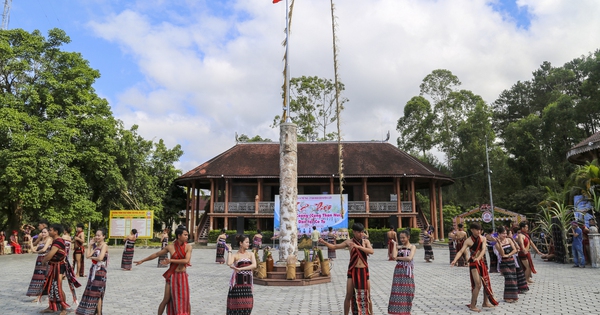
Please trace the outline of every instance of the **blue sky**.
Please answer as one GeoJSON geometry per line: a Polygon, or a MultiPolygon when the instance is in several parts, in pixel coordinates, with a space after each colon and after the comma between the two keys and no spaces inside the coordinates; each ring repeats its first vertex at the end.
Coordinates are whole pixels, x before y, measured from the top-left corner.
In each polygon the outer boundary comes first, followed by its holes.
{"type": "Polygon", "coordinates": [[[490,2],[490,4],[494,10],[502,14],[505,20],[515,23],[519,28],[528,29],[531,23],[532,16],[528,10],[528,5],[520,5],[517,0],[499,0],[497,1],[490,2]]]}
{"type": "MultiPolygon", "coordinates": [[[[164,139],[168,146],[182,144],[185,153],[177,166],[185,172],[235,145],[234,133],[278,139],[278,130],[270,127],[275,115],[281,114],[282,61],[285,20],[285,1],[273,5],[271,0],[13,0],[9,28],[37,29],[45,33],[52,27],[63,28],[73,41],[64,49],[80,52],[102,76],[95,84],[97,93],[109,101],[115,116],[128,127],[136,123],[145,139],[164,139]]],[[[338,23],[340,78],[347,88],[343,95],[350,100],[342,114],[342,133],[345,140],[383,140],[389,129],[392,144],[398,135],[394,128],[406,102],[419,93],[418,87],[424,77],[436,69],[448,69],[460,78],[463,88],[480,95],[489,103],[518,80],[528,80],[542,62],[548,61],[557,66],[600,48],[600,38],[596,35],[600,27],[600,2],[596,0],[563,1],[545,0],[337,0],[336,4],[338,23]]],[[[290,50],[290,67],[293,78],[304,75],[333,78],[329,0],[303,0],[296,3],[290,50]]]]}

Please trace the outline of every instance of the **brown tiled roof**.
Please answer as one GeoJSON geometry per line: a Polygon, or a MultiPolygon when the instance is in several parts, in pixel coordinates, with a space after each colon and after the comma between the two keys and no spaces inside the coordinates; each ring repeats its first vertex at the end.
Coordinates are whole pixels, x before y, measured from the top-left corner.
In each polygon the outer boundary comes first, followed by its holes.
{"type": "Polygon", "coordinates": [[[570,149],[567,153],[567,158],[570,162],[578,164],[585,164],[583,160],[585,159],[582,155],[590,151],[596,150],[600,150],[600,132],[598,132],[582,141],[570,149]]]}
{"type": "MultiPolygon", "coordinates": [[[[407,177],[436,178],[447,184],[453,183],[452,178],[426,163],[422,162],[388,143],[374,142],[343,142],[344,173],[345,177],[407,177]]],[[[226,151],[179,177],[176,181],[183,182],[192,179],[225,177],[232,178],[278,178],[280,173],[279,168],[279,153],[280,145],[276,142],[252,142],[250,143],[239,143],[226,151]]],[[[334,174],[338,175],[338,147],[337,142],[302,142],[297,145],[298,153],[298,178],[305,178],[330,177],[334,174]]]]}

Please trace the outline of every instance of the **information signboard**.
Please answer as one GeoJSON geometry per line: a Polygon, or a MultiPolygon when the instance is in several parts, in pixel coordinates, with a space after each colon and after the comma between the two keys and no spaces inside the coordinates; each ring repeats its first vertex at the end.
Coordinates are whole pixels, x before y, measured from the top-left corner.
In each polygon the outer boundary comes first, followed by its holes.
{"type": "Polygon", "coordinates": [[[111,210],[110,213],[109,234],[109,238],[123,238],[129,235],[132,229],[137,229],[139,239],[149,239],[153,238],[153,223],[154,215],[152,210],[111,210]]]}

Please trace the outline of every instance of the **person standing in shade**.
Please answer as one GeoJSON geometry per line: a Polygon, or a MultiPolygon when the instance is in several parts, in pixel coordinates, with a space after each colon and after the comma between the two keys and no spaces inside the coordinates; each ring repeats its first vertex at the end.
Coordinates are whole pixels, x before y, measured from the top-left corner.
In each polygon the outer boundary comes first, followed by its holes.
{"type": "Polygon", "coordinates": [[[132,263],[134,255],[135,241],[136,243],[137,237],[137,231],[136,229],[132,229],[130,235],[127,236],[124,241],[125,241],[124,247],[121,264],[121,268],[124,270],[130,271],[132,267],[132,263]]]}
{"type": "Polygon", "coordinates": [[[14,254],[22,254],[22,252],[21,247],[19,243],[18,233],[15,229],[10,237],[9,244],[13,249],[14,254]]]}
{"type": "Polygon", "coordinates": [[[496,243],[498,237],[498,233],[493,231],[492,229],[489,229],[485,235],[485,236],[487,243],[489,258],[490,267],[489,268],[489,273],[494,273],[498,272],[498,262],[499,264],[498,258],[495,253],[494,251],[494,247],[496,243]]]}
{"type": "Polygon", "coordinates": [[[227,298],[227,306],[226,315],[247,315],[251,314],[253,307],[253,296],[252,292],[253,286],[253,271],[257,265],[254,253],[248,250],[250,245],[248,236],[242,235],[236,235],[236,241],[239,248],[236,254],[232,255],[231,247],[226,247],[229,253],[227,261],[227,265],[233,269],[233,273],[230,282],[227,298]]]}
{"type": "Polygon", "coordinates": [[[225,228],[221,229],[221,234],[217,237],[217,241],[216,256],[215,262],[220,264],[224,264],[225,262],[224,254],[227,246],[226,241],[227,237],[226,230],[225,228]]]}
{"type": "Polygon", "coordinates": [[[89,271],[87,284],[84,292],[76,311],[76,315],[93,315],[95,314],[102,315],[102,309],[104,297],[106,290],[107,275],[108,257],[108,247],[105,242],[106,230],[101,228],[97,230],[93,242],[88,245],[87,256],[86,258],[91,260],[92,265],[89,271]]]}
{"type": "Polygon", "coordinates": [[[432,247],[433,240],[432,236],[433,228],[429,225],[425,230],[423,237],[424,258],[426,262],[430,263],[434,259],[434,255],[432,247]]]}
{"type": "Polygon", "coordinates": [[[263,238],[262,231],[259,229],[257,229],[257,233],[254,235],[252,244],[254,249],[258,250],[262,249],[262,242],[263,238]]]}
{"type": "Polygon", "coordinates": [[[163,299],[158,308],[158,315],[162,315],[166,307],[168,315],[191,314],[191,309],[189,284],[187,271],[187,267],[192,265],[190,263],[192,252],[192,246],[187,244],[189,233],[185,226],[180,225],[175,231],[176,240],[160,251],[153,254],[139,261],[135,261],[136,266],[141,264],[146,261],[152,260],[163,255],[168,252],[171,258],[164,261],[166,265],[170,263],[170,267],[163,275],[166,281],[163,299]]]}
{"type": "Polygon", "coordinates": [[[21,230],[23,234],[23,238],[21,243],[22,253],[33,253],[31,245],[31,240],[32,240],[31,236],[31,232],[34,228],[33,226],[29,225],[24,225],[21,229],[21,230]]]}
{"type": "MultiPolygon", "coordinates": [[[[161,240],[161,249],[167,248],[169,240],[169,235],[170,231],[169,228],[165,228],[162,235],[161,240]]],[[[164,262],[168,257],[168,253],[163,254],[165,255],[159,257],[157,267],[160,268],[164,268],[169,267],[164,262]]]]}
{"type": "Polygon", "coordinates": [[[518,253],[517,247],[511,238],[509,238],[506,229],[501,226],[497,228],[497,240],[495,244],[495,250],[500,258],[499,262],[500,271],[505,278],[504,295],[504,300],[508,303],[515,303],[518,299],[518,289],[516,269],[514,256],[518,253]]]}
{"type": "Polygon", "coordinates": [[[5,247],[4,242],[6,239],[5,233],[4,231],[0,231],[0,255],[4,255],[5,247]]]}
{"type": "Polygon", "coordinates": [[[574,264],[573,268],[574,267],[585,268],[585,260],[583,252],[583,234],[582,230],[578,225],[577,221],[572,221],[572,234],[573,238],[572,247],[572,252],[574,264]]]}
{"type": "MultiPolygon", "coordinates": [[[[455,238],[454,239],[456,243],[455,244],[456,251],[460,251],[463,247],[464,243],[468,237],[467,233],[464,230],[464,225],[461,223],[457,225],[458,229],[455,234],[455,238]]],[[[467,264],[468,256],[468,251],[466,251],[461,255],[457,257],[459,257],[457,261],[457,266],[461,267],[465,267],[469,264],[467,264]]]]}
{"type": "MultiPolygon", "coordinates": [[[[332,229],[334,228],[330,227],[328,229],[327,239],[327,243],[334,245],[337,243],[337,233],[332,229]]],[[[331,261],[336,258],[336,250],[334,249],[329,249],[328,247],[328,259],[331,261]]]]}
{"type": "Polygon", "coordinates": [[[469,267],[469,272],[471,283],[472,294],[471,298],[471,302],[468,306],[471,311],[478,312],[482,311],[476,306],[478,296],[482,286],[484,290],[484,298],[483,307],[494,307],[499,304],[494,298],[488,271],[487,266],[483,261],[483,257],[486,252],[485,239],[481,234],[481,226],[477,223],[470,223],[470,229],[472,236],[465,241],[463,246],[457,254],[457,257],[452,261],[450,265],[453,266],[466,250],[470,250],[469,267]]]}
{"type": "Polygon", "coordinates": [[[344,303],[344,315],[347,315],[351,307],[353,314],[368,315],[373,314],[370,296],[370,285],[368,264],[367,260],[367,256],[373,254],[374,251],[369,240],[364,238],[364,226],[360,223],[354,223],[352,227],[353,234],[353,238],[345,241],[339,244],[333,245],[329,244],[320,238],[318,242],[332,249],[342,249],[348,247],[350,250],[350,260],[347,273],[346,292],[344,303]]]}
{"type": "Polygon", "coordinates": [[[390,226],[389,230],[386,234],[387,238],[388,254],[388,260],[395,260],[395,258],[397,254],[397,234],[395,230],[394,226],[390,226]]]}
{"type": "Polygon", "coordinates": [[[320,237],[320,233],[315,226],[312,227],[313,230],[311,234],[312,246],[314,248],[318,246],[318,244],[320,237]]]}
{"type": "Polygon", "coordinates": [[[76,229],[74,241],[73,246],[74,244],[73,259],[73,268],[76,274],[80,277],[84,277],[84,260],[85,250],[84,246],[85,242],[84,225],[80,223],[76,225],[76,229]]]}
{"type": "Polygon", "coordinates": [[[62,236],[62,237],[65,242],[66,249],[67,253],[67,262],[69,259],[70,254],[72,247],[72,243],[73,241],[71,235],[72,228],[70,226],[66,225],[64,225],[64,232],[62,236]]]}
{"type": "Polygon", "coordinates": [[[450,232],[448,233],[448,237],[449,257],[449,262],[452,262],[456,256],[456,243],[455,239],[456,235],[456,230],[455,228],[450,232]]]}
{"type": "Polygon", "coordinates": [[[414,297],[415,287],[414,276],[413,272],[414,268],[413,258],[416,251],[416,247],[410,243],[410,235],[408,231],[402,230],[399,234],[400,243],[397,250],[397,256],[393,258],[397,261],[393,276],[392,287],[388,307],[388,314],[410,314],[414,297]]]}

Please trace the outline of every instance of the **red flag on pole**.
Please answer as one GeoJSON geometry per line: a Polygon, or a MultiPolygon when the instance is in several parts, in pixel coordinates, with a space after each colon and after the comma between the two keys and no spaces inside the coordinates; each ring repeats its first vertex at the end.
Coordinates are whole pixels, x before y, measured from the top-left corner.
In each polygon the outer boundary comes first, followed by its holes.
{"type": "Polygon", "coordinates": [[[273,4],[275,4],[283,0],[273,0],[273,2],[272,0],[273,4]]]}

